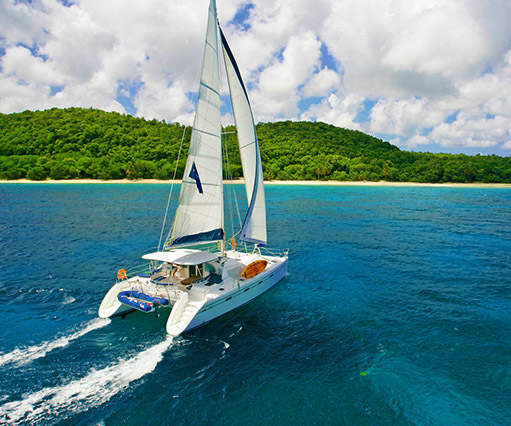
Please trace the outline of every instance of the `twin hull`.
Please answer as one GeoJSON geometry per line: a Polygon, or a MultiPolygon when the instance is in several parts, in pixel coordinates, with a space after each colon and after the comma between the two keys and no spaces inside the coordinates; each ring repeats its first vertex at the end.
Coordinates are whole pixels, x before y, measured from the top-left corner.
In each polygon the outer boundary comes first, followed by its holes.
{"type": "MultiPolygon", "coordinates": [[[[186,294],[186,300],[183,300],[183,306],[179,307],[180,299],[176,300],[168,320],[167,327],[167,332],[174,321],[172,317],[177,316],[175,323],[179,322],[179,318],[182,314],[177,310],[181,310],[191,303],[198,303],[202,304],[199,310],[185,327],[179,334],[199,327],[209,322],[222,315],[246,304],[263,293],[271,288],[287,275],[288,258],[279,258],[280,262],[275,262],[272,266],[254,277],[249,279],[239,281],[238,284],[222,293],[217,297],[210,299],[202,300],[194,295],[193,290],[186,294]]],[[[103,318],[125,315],[136,310],[129,306],[121,303],[117,299],[118,292],[128,290],[131,286],[130,280],[126,280],[115,284],[106,295],[99,309],[99,316],[103,318]]]]}

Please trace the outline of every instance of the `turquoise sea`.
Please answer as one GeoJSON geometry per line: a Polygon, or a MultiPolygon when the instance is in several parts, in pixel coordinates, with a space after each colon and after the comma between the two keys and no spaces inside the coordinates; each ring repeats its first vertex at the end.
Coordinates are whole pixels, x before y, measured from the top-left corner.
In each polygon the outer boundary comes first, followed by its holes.
{"type": "MultiPolygon", "coordinates": [[[[110,320],[97,320],[97,307],[116,278],[116,270],[138,264],[141,256],[157,247],[169,188],[164,185],[0,184],[0,424],[14,425],[397,425],[511,425],[511,189],[331,186],[266,186],[270,247],[290,249],[289,277],[264,295],[244,307],[171,342],[164,332],[166,318],[138,313],[110,320]]],[[[241,185],[230,189],[243,194],[241,185]]]]}

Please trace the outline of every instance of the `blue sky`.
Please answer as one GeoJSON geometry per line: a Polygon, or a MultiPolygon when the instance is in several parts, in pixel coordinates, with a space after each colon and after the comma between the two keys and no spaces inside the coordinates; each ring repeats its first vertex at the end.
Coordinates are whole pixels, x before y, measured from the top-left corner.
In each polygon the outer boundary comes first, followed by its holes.
{"type": "MultiPolygon", "coordinates": [[[[469,0],[360,0],[356,2],[345,0],[217,0],[219,18],[244,77],[257,121],[296,120],[315,120],[368,133],[408,150],[511,156],[511,30],[508,19],[511,14],[511,1],[476,2],[469,0]]],[[[208,0],[147,0],[143,2],[84,0],[44,0],[20,1],[2,0],[0,4],[0,113],[56,107],[83,106],[190,124],[193,118],[194,102],[202,53],[208,0]]],[[[232,120],[226,106],[224,122],[232,120]]]]}

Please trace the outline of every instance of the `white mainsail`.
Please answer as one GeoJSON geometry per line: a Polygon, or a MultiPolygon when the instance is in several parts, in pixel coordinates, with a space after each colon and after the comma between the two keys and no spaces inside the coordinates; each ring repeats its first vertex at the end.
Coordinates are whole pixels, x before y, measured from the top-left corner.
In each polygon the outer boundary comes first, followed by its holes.
{"type": "Polygon", "coordinates": [[[223,206],[220,103],[220,82],[219,73],[216,7],[215,0],[211,0],[209,7],[207,30],[199,92],[188,157],[182,183],[177,211],[175,217],[170,240],[166,245],[181,245],[223,240],[223,206]]]}
{"type": "Polygon", "coordinates": [[[263,245],[267,243],[265,200],[263,182],[263,174],[256,131],[248,96],[237,65],[233,55],[220,28],[223,52],[236,126],[245,183],[247,198],[249,206],[242,228],[240,237],[242,241],[263,245]]]}

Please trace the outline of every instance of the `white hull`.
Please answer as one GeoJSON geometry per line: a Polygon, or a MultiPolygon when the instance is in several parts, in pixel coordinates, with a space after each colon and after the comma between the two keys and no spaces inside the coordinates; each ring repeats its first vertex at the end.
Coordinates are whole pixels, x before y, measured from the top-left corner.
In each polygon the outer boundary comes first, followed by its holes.
{"type": "Polygon", "coordinates": [[[273,268],[264,272],[245,282],[238,288],[232,290],[220,298],[212,300],[204,304],[200,311],[196,315],[184,331],[185,332],[199,327],[208,323],[224,314],[229,312],[248,303],[274,286],[287,275],[287,268],[288,262],[286,258],[284,261],[273,268]]]}
{"type": "MultiPolygon", "coordinates": [[[[218,264],[226,269],[223,279],[213,283],[209,282],[206,276],[196,284],[185,287],[177,276],[165,276],[169,282],[165,284],[156,284],[154,277],[133,277],[117,283],[111,288],[104,298],[99,309],[99,317],[104,318],[123,315],[134,311],[135,309],[119,300],[119,293],[129,291],[138,292],[154,297],[159,297],[169,300],[172,308],[167,321],[166,329],[169,334],[175,336],[206,324],[226,313],[246,304],[274,286],[287,275],[287,269],[288,261],[287,257],[262,256],[256,253],[243,253],[232,251],[227,253],[225,258],[218,255],[218,264]],[[264,270],[251,278],[240,278],[240,272],[245,266],[261,260],[268,262],[264,270]],[[235,276],[229,275],[235,272],[235,276]]],[[[163,314],[168,307],[161,306],[159,312],[163,314]]]]}

